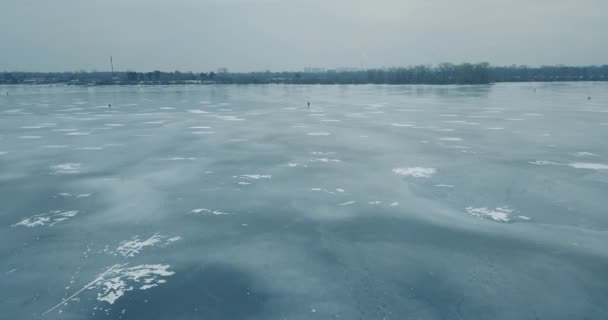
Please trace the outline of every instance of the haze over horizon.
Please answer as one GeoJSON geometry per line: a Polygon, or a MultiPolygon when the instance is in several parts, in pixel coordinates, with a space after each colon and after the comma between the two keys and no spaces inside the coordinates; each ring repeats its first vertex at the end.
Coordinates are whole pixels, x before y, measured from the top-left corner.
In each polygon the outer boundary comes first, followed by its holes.
{"type": "Polygon", "coordinates": [[[114,56],[115,70],[207,71],[226,66],[230,71],[301,70],[306,67],[334,68],[339,67],[371,68],[389,66],[486,61],[494,65],[526,64],[531,66],[555,64],[574,65],[596,65],[608,63],[608,20],[604,18],[608,8],[608,2],[599,0],[541,0],[530,3],[524,0],[502,1],[469,0],[458,4],[437,0],[379,0],[375,1],[353,0],[298,0],[290,1],[268,0],[179,0],[168,3],[158,0],[105,1],[97,3],[60,0],[49,2],[29,0],[11,0],[4,2],[0,17],[0,70],[15,71],[109,70],[109,56],[114,56]]]}

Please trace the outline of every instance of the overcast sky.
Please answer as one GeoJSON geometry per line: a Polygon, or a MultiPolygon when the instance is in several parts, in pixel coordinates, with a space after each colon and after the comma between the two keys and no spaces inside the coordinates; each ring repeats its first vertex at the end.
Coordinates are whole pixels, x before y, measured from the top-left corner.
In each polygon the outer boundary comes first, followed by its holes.
{"type": "Polygon", "coordinates": [[[526,64],[530,65],[557,64],[579,65],[608,64],[608,0],[242,0],[2,0],[0,4],[0,70],[53,71],[109,69],[109,56],[113,56],[116,70],[210,71],[224,66],[233,71],[284,70],[300,70],[306,67],[372,67],[487,61],[495,65],[526,64]]]}

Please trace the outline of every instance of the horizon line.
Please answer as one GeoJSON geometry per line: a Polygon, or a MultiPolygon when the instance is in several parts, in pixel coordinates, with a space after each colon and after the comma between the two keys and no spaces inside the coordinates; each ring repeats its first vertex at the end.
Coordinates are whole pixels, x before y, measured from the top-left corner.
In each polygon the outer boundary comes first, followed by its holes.
{"type": "Polygon", "coordinates": [[[450,64],[455,66],[468,64],[475,65],[487,63],[490,68],[512,67],[523,68],[564,67],[573,67],[577,68],[590,67],[604,67],[608,66],[608,62],[601,64],[548,64],[538,65],[516,64],[498,64],[494,65],[487,62],[464,62],[458,63],[444,62],[433,64],[415,64],[394,66],[372,67],[360,68],[362,67],[335,67],[331,68],[310,66],[302,68],[298,70],[282,70],[278,71],[269,69],[253,71],[233,71],[223,65],[212,70],[203,71],[183,70],[175,69],[171,70],[151,69],[147,71],[142,71],[133,69],[113,70],[99,70],[95,69],[65,70],[42,71],[10,70],[4,69],[1,73],[87,73],[112,72],[117,73],[136,72],[141,73],[158,71],[166,73],[180,72],[181,73],[197,73],[214,72],[218,73],[220,69],[226,69],[226,73],[239,73],[243,74],[250,73],[263,73],[267,72],[276,73],[293,72],[291,73],[302,72],[326,72],[330,71],[343,72],[351,72],[371,70],[382,70],[408,68],[421,66],[430,67],[437,67],[443,64],[450,64]]]}

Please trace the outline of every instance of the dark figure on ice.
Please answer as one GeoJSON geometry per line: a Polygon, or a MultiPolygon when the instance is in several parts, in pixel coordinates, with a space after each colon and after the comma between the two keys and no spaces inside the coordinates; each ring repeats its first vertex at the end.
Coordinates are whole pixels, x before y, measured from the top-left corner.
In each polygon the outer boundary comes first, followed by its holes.
{"type": "Polygon", "coordinates": [[[591,98],[592,97],[588,96],[588,100],[591,100],[591,98]]]}
{"type": "Polygon", "coordinates": [[[111,108],[111,104],[108,104],[108,107],[111,108]]]}
{"type": "Polygon", "coordinates": [[[310,102],[307,102],[307,108],[310,109],[310,102]]]}

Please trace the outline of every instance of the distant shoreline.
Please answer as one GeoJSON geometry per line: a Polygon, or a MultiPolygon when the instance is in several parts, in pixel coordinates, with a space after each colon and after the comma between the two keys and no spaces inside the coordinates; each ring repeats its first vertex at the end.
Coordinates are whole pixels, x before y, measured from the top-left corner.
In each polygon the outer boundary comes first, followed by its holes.
{"type": "Polygon", "coordinates": [[[358,70],[354,69],[342,70],[317,70],[301,72],[262,72],[232,73],[223,67],[216,72],[163,72],[159,71],[145,72],[126,71],[114,72],[0,72],[0,84],[61,84],[85,86],[110,85],[203,85],[226,84],[283,84],[306,85],[367,85],[371,84],[386,85],[449,85],[453,84],[466,85],[481,85],[510,82],[549,82],[582,81],[589,82],[608,81],[608,65],[596,66],[546,66],[538,67],[516,66],[491,66],[487,63],[468,64],[470,63],[458,64],[443,63],[436,66],[419,66],[358,70]]]}
{"type": "Polygon", "coordinates": [[[158,86],[198,86],[202,87],[207,86],[246,86],[250,85],[265,86],[277,85],[292,86],[364,86],[368,85],[401,86],[487,86],[500,84],[533,83],[601,83],[608,82],[608,80],[548,80],[544,81],[532,80],[527,81],[504,81],[484,83],[445,83],[441,84],[435,83],[213,83],[209,84],[191,83],[137,83],[103,84],[69,84],[65,82],[39,83],[0,83],[0,86],[55,86],[78,87],[116,87],[139,86],[147,87],[158,86]]]}

